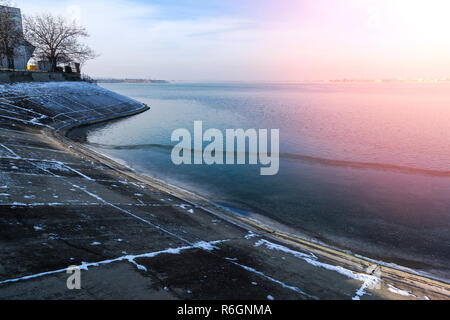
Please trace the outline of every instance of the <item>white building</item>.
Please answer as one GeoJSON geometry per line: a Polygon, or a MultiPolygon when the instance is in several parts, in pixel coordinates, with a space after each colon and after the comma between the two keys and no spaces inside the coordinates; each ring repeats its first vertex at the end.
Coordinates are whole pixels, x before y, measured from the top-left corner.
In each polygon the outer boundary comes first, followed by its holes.
{"type": "MultiPolygon", "coordinates": [[[[19,46],[16,50],[14,58],[14,63],[15,69],[22,70],[26,70],[28,62],[32,56],[35,48],[27,41],[23,37],[23,44],[19,46]]],[[[17,23],[18,28],[20,28],[20,31],[23,35],[23,30],[21,10],[19,8],[7,7],[0,5],[0,10],[9,10],[12,14],[17,23]]],[[[8,68],[7,57],[0,57],[0,68],[8,68]]]]}

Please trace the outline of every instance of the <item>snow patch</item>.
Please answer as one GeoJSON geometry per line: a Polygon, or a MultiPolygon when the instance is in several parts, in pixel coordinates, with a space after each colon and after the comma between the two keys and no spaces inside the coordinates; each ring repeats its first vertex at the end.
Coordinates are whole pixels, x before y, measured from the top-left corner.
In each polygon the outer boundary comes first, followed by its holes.
{"type": "Polygon", "coordinates": [[[371,288],[376,288],[380,282],[380,278],[376,276],[362,273],[357,273],[345,268],[338,266],[332,265],[318,261],[316,256],[312,254],[307,254],[290,249],[284,246],[272,243],[266,240],[262,239],[255,244],[255,246],[260,246],[264,245],[271,250],[275,250],[291,254],[297,258],[301,259],[310,264],[316,267],[319,267],[327,270],[336,272],[349,278],[364,282],[363,283],[362,286],[357,290],[356,294],[353,298],[353,300],[357,300],[366,293],[366,289],[371,288]]]}
{"type": "Polygon", "coordinates": [[[54,233],[50,233],[48,237],[49,240],[55,240],[59,239],[59,235],[58,235],[54,233]]]}
{"type": "Polygon", "coordinates": [[[404,296],[415,297],[417,298],[417,296],[416,296],[410,291],[403,290],[395,287],[389,284],[388,286],[388,290],[393,293],[404,296]]]}
{"type": "Polygon", "coordinates": [[[225,259],[229,261],[238,261],[238,258],[234,258],[226,257],[225,259]]]}
{"type": "MultiPolygon", "coordinates": [[[[81,270],[87,270],[91,267],[99,267],[97,266],[123,261],[127,261],[133,264],[140,270],[146,271],[147,269],[143,266],[135,262],[136,259],[143,258],[153,258],[159,255],[164,254],[179,254],[183,251],[199,248],[209,251],[216,249],[219,249],[214,245],[225,242],[230,240],[217,240],[219,241],[205,242],[200,242],[196,243],[191,246],[187,246],[175,248],[170,248],[159,251],[137,255],[127,255],[119,257],[114,259],[110,259],[97,262],[90,263],[86,262],[82,262],[80,266],[75,266],[81,270]]],[[[0,285],[8,283],[16,282],[31,279],[37,278],[48,275],[65,272],[71,268],[63,268],[65,269],[60,269],[17,278],[0,281],[0,285]]]]}
{"type": "Polygon", "coordinates": [[[193,246],[193,248],[197,248],[208,251],[212,251],[220,248],[217,247],[213,245],[218,244],[225,242],[230,240],[220,240],[222,241],[207,242],[203,241],[195,243],[193,246]]]}
{"type": "Polygon", "coordinates": [[[253,237],[257,237],[259,236],[251,231],[248,231],[248,233],[245,237],[245,239],[249,240],[250,239],[255,238],[253,237]]]}

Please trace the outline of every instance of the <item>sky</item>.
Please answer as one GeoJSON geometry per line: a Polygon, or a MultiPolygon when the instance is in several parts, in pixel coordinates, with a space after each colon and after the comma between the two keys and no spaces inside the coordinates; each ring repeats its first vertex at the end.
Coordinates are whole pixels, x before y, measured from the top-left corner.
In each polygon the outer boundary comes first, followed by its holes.
{"type": "Polygon", "coordinates": [[[450,43],[448,39],[450,0],[227,0],[14,0],[25,15],[46,12],[64,15],[79,22],[87,28],[91,36],[86,41],[100,56],[84,65],[84,72],[96,77],[139,78],[204,81],[305,81],[349,78],[355,79],[406,78],[442,79],[450,76],[450,43]]]}

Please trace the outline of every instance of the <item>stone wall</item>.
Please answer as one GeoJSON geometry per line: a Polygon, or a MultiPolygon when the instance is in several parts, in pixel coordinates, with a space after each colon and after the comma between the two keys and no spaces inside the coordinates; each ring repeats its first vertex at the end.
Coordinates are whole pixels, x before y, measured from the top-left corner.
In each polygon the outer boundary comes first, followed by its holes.
{"type": "Polygon", "coordinates": [[[43,72],[16,71],[0,71],[0,83],[30,82],[40,82],[77,81],[81,81],[81,76],[78,74],[61,73],[43,72]]]}

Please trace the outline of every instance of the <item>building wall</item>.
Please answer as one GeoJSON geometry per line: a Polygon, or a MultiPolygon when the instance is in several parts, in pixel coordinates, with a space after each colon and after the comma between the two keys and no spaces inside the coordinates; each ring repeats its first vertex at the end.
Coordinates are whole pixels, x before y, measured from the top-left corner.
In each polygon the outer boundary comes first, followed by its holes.
{"type": "MultiPolygon", "coordinates": [[[[22,70],[26,70],[28,62],[32,56],[32,52],[24,45],[17,47],[16,50],[16,54],[14,60],[15,69],[22,70]]],[[[19,8],[15,8],[0,6],[0,9],[5,9],[9,10],[12,14],[17,23],[17,26],[23,35],[23,25],[21,11],[19,8]]],[[[7,58],[2,58],[4,59],[0,59],[0,68],[8,68],[7,58]]]]}

